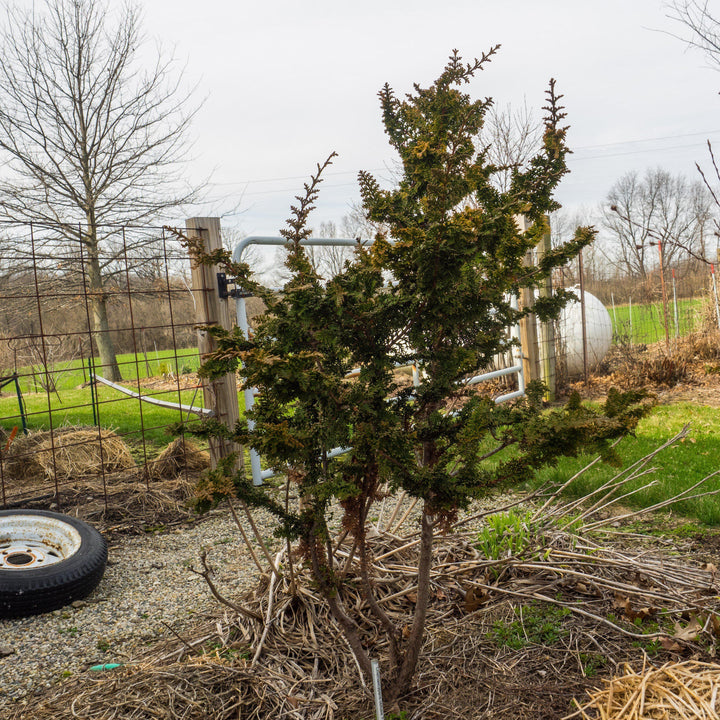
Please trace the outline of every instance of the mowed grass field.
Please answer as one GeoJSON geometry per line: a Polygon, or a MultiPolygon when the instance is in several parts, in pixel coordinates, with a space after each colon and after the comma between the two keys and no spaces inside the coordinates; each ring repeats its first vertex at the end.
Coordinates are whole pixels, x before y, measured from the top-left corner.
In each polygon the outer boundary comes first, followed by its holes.
{"type": "MultiPolygon", "coordinates": [[[[621,493],[635,493],[623,499],[623,505],[636,509],[647,507],[679,494],[707,476],[720,472],[720,408],[711,407],[687,402],[656,406],[649,415],[641,420],[634,436],[625,437],[616,448],[623,467],[627,467],[655,450],[678,433],[688,423],[690,427],[687,437],[656,456],[647,466],[652,472],[631,482],[621,493]],[[649,483],[653,484],[645,489],[639,489],[649,483]]],[[[671,508],[671,513],[691,517],[708,526],[720,526],[720,494],[683,500],[671,508]]],[[[616,475],[620,468],[598,462],[568,487],[567,494],[574,497],[586,496],[616,475]]],[[[543,470],[529,485],[535,488],[544,482],[564,483],[595,458],[589,456],[561,459],[556,467],[543,470]]],[[[720,475],[715,475],[691,495],[720,489],[720,475]]]]}
{"type": "MultiPolygon", "coordinates": [[[[639,343],[651,344],[665,339],[665,316],[662,302],[656,303],[611,305],[607,306],[613,326],[613,336],[615,340],[634,344],[639,343]]],[[[676,307],[671,298],[667,308],[667,322],[669,337],[683,336],[698,329],[703,307],[703,300],[699,298],[678,299],[676,307]]]]}
{"type": "MultiPolygon", "coordinates": [[[[199,364],[198,348],[185,348],[187,349],[153,351],[149,353],[127,354],[118,354],[117,359],[123,378],[123,384],[129,387],[139,379],[162,376],[171,372],[176,375],[197,371],[199,364]]],[[[88,360],[75,359],[56,363],[51,367],[57,391],[73,389],[89,380],[88,360]]],[[[41,364],[18,368],[22,393],[43,392],[44,370],[41,364]]],[[[98,375],[103,374],[97,357],[92,359],[98,375]]],[[[5,387],[4,394],[9,391],[5,387]]]]}
{"type": "MultiPolygon", "coordinates": [[[[629,465],[654,450],[678,432],[688,422],[691,431],[685,440],[666,450],[651,462],[654,473],[631,483],[627,490],[634,491],[647,482],[654,481],[652,486],[628,496],[623,502],[631,508],[646,507],[682,492],[704,477],[720,470],[720,409],[691,403],[677,403],[655,407],[650,415],[641,421],[634,436],[625,438],[617,448],[624,465],[629,465]]],[[[173,438],[167,431],[172,424],[189,419],[186,412],[143,403],[104,385],[97,385],[97,393],[99,424],[122,435],[139,461],[150,459],[173,438]]],[[[51,413],[53,427],[65,425],[94,425],[91,388],[86,384],[88,376],[79,363],[61,364],[57,368],[57,392],[34,392],[34,381],[28,368],[22,380],[23,395],[29,426],[32,430],[49,429],[51,413]]],[[[178,391],[168,373],[179,368],[184,374],[198,367],[197,350],[189,349],[177,353],[167,352],[152,353],[148,358],[125,355],[119,357],[124,378],[123,385],[135,391],[172,402],[201,407],[203,403],[202,391],[195,389],[178,391]],[[153,387],[164,372],[167,382],[163,388],[153,387]]],[[[709,526],[720,526],[720,495],[685,500],[673,507],[673,512],[685,515],[709,526]]],[[[567,490],[568,496],[579,497],[587,495],[619,472],[617,468],[599,463],[578,478],[567,490]]],[[[563,483],[593,459],[589,456],[563,460],[554,468],[546,469],[527,484],[530,489],[544,482],[563,483]]],[[[0,399],[0,426],[7,432],[21,425],[14,385],[4,387],[0,399]]],[[[705,490],[720,489],[720,475],[706,482],[705,490]]]]}

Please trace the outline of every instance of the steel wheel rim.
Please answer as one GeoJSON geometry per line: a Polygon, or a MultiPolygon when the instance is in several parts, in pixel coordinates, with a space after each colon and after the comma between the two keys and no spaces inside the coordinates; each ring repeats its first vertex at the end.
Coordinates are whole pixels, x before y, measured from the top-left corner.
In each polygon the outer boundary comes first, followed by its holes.
{"type": "Polygon", "coordinates": [[[0,571],[13,571],[43,568],[54,565],[67,559],[76,553],[81,548],[81,535],[71,524],[55,518],[36,515],[14,515],[6,518],[0,518],[0,571]]]}

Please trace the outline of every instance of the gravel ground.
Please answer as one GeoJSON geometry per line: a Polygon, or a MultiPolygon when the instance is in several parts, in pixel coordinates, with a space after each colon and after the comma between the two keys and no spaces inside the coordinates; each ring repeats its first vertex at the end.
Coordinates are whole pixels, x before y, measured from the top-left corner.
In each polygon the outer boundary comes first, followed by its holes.
{"type": "MultiPolygon", "coordinates": [[[[155,643],[175,637],[172,630],[192,640],[191,628],[204,619],[217,613],[220,606],[212,596],[204,580],[189,570],[190,566],[200,567],[199,555],[202,549],[207,550],[207,558],[215,573],[214,582],[221,592],[231,598],[251,588],[257,583],[258,571],[229,512],[218,508],[192,523],[163,532],[119,537],[109,544],[108,566],[100,584],[86,599],[51,613],[17,620],[0,620],[0,720],[5,714],[3,710],[25,695],[45,689],[62,678],[101,664],[122,663],[141,654],[155,643]]],[[[405,521],[393,531],[403,534],[417,529],[417,510],[405,499],[396,515],[396,522],[405,521]]],[[[275,552],[279,546],[270,529],[274,525],[269,515],[256,510],[253,515],[259,529],[269,541],[271,551],[275,552]]],[[[494,503],[489,499],[474,504],[470,514],[492,507],[494,503]]],[[[393,500],[379,513],[387,521],[395,504],[393,500]]],[[[240,519],[249,537],[253,533],[242,515],[240,519]]]]}
{"type": "MultiPolygon", "coordinates": [[[[189,570],[190,565],[198,566],[201,547],[208,551],[208,559],[216,572],[216,585],[230,596],[251,587],[257,580],[258,572],[229,513],[215,510],[196,523],[162,533],[123,537],[109,545],[108,569],[98,587],[84,600],[48,614],[14,620],[0,620],[0,708],[27,694],[48,686],[60,679],[97,664],[123,662],[158,640],[172,636],[169,625],[178,632],[218,607],[204,580],[189,570]]],[[[264,525],[261,513],[255,513],[257,525],[264,525]]]]}

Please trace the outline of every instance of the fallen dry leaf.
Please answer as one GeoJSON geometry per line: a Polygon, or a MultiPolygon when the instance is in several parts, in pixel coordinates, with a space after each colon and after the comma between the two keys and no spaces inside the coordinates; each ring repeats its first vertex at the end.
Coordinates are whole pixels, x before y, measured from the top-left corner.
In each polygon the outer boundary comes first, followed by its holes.
{"type": "Polygon", "coordinates": [[[720,618],[716,615],[711,615],[711,625],[713,632],[716,637],[720,637],[720,618]]]}
{"type": "Polygon", "coordinates": [[[473,612],[490,600],[490,594],[484,589],[474,587],[470,587],[466,592],[465,601],[465,609],[468,613],[473,612]]]}
{"type": "Polygon", "coordinates": [[[703,627],[696,616],[692,615],[689,623],[684,629],[679,622],[675,622],[675,632],[673,637],[680,640],[691,641],[695,640],[703,627]]]}
{"type": "Polygon", "coordinates": [[[672,652],[681,652],[684,648],[677,641],[672,638],[668,637],[662,637],[659,641],[662,647],[666,650],[672,652]]]}
{"type": "Polygon", "coordinates": [[[626,618],[632,622],[638,619],[643,620],[648,617],[654,616],[657,612],[657,608],[646,607],[635,609],[630,598],[616,593],[615,599],[613,604],[614,608],[622,610],[626,618]]]}

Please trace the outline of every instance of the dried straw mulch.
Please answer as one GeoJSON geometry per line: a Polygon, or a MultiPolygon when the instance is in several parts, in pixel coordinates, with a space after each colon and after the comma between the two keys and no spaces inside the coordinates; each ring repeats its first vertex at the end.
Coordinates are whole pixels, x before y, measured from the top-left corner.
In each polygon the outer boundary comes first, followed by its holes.
{"type": "MultiPolygon", "coordinates": [[[[614,497],[623,498],[628,480],[644,476],[659,449],[605,483],[593,498],[562,501],[559,487],[539,508],[536,504],[523,516],[522,531],[505,550],[492,556],[479,550],[478,525],[489,515],[513,509],[521,500],[462,519],[452,535],[436,538],[425,646],[416,678],[416,690],[401,701],[409,720],[445,720],[456,717],[556,720],[580,705],[570,703],[592,685],[583,668],[589,657],[613,663],[616,675],[634,643],[656,642],[675,657],[686,652],[702,660],[706,648],[720,644],[720,579],[715,565],[640,544],[635,532],[626,537],[614,527],[622,516],[605,514],[614,497]],[[522,624],[524,634],[531,636],[528,613],[533,608],[549,621],[554,633],[517,646],[502,646],[496,634],[522,624]],[[567,691],[573,669],[582,668],[584,684],[567,691]]],[[[316,591],[310,570],[285,549],[273,557],[248,512],[255,541],[232,511],[261,578],[255,590],[241,598],[224,598],[214,583],[217,576],[203,552],[198,570],[225,609],[190,631],[181,630],[170,640],[115,672],[83,674],[11,709],[9,718],[107,720],[161,718],[165,720],[248,719],[338,720],[373,716],[372,693],[326,603],[316,591]]],[[[592,689],[590,702],[570,716],[598,720],[684,719],[718,717],[715,708],[719,667],[698,662],[617,677],[604,691],[592,689]]],[[[412,510],[400,497],[387,522],[382,509],[367,547],[377,600],[394,625],[401,630],[410,622],[416,600],[419,536],[403,523],[412,510]]],[[[337,596],[350,609],[370,652],[387,668],[388,643],[366,601],[353,541],[343,532],[332,546],[336,570],[345,577],[337,596]]],[[[665,507],[682,496],[625,517],[665,507]]],[[[683,493],[715,494],[696,486],[683,493]]],[[[510,539],[496,536],[495,543],[500,549],[510,539]]]]}
{"type": "Polygon", "coordinates": [[[10,446],[4,459],[4,472],[7,478],[20,482],[37,482],[55,477],[62,481],[84,476],[130,469],[135,467],[136,463],[124,441],[112,431],[107,429],[68,426],[60,428],[18,436],[10,446]]]}
{"type": "Polygon", "coordinates": [[[180,525],[197,517],[191,510],[189,505],[197,483],[197,476],[181,473],[170,478],[148,480],[139,468],[133,471],[105,476],[105,480],[91,477],[75,481],[70,487],[63,488],[61,492],[61,505],[64,511],[90,522],[103,532],[122,533],[135,533],[142,532],[149,527],[180,525]]]}
{"type": "Polygon", "coordinates": [[[606,681],[607,686],[601,690],[590,693],[590,701],[582,706],[577,712],[563,720],[578,717],[587,720],[714,720],[720,716],[720,706],[718,695],[720,688],[720,666],[696,661],[668,663],[659,668],[644,669],[639,673],[626,664],[624,674],[606,681]]]}
{"type": "Polygon", "coordinates": [[[159,479],[166,479],[173,478],[184,472],[198,473],[210,467],[210,457],[208,452],[200,450],[194,443],[183,438],[177,438],[164,448],[155,460],[148,464],[151,477],[159,479]]]}

